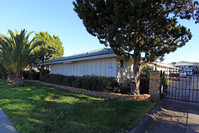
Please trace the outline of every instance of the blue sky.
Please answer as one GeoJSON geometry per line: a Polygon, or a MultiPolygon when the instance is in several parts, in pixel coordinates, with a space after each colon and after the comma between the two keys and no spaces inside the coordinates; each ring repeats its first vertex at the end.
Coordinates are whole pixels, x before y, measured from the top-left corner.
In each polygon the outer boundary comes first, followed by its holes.
{"type": "MultiPolygon", "coordinates": [[[[98,39],[90,35],[86,30],[82,22],[77,15],[73,10],[72,0],[0,0],[1,4],[0,5],[0,12],[1,16],[0,23],[0,33],[7,35],[8,28],[9,29],[13,30],[17,29],[19,31],[25,28],[28,32],[31,31],[39,32],[42,31],[47,32],[52,35],[58,35],[63,43],[64,49],[64,56],[73,54],[77,54],[83,52],[104,48],[104,45],[99,43],[98,39]]],[[[175,52],[165,56],[165,63],[169,63],[175,61],[180,61],[184,60],[189,61],[195,61],[199,62],[199,24],[196,24],[192,21],[184,21],[183,24],[189,28],[190,28],[193,35],[192,39],[184,47],[179,49],[175,52]]]]}

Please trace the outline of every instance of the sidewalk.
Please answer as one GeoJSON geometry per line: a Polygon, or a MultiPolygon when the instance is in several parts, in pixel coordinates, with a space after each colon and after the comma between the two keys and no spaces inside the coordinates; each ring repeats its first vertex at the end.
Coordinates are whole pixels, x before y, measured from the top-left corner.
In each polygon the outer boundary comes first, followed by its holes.
{"type": "Polygon", "coordinates": [[[1,109],[0,107],[0,133],[18,133],[8,118],[1,109]]]}
{"type": "Polygon", "coordinates": [[[199,133],[199,103],[191,103],[174,100],[171,100],[163,99],[155,108],[139,125],[131,131],[129,132],[132,133],[199,133]]]}

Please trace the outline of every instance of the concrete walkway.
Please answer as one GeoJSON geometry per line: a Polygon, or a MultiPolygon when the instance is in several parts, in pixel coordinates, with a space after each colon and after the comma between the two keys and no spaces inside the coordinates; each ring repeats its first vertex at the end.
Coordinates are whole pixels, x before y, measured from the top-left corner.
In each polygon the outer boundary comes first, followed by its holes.
{"type": "Polygon", "coordinates": [[[133,129],[130,133],[199,133],[199,103],[192,103],[173,100],[164,99],[155,108],[137,127],[133,129]]]}
{"type": "Polygon", "coordinates": [[[16,129],[15,129],[13,125],[8,118],[1,109],[0,107],[0,133],[18,133],[16,129]]]}

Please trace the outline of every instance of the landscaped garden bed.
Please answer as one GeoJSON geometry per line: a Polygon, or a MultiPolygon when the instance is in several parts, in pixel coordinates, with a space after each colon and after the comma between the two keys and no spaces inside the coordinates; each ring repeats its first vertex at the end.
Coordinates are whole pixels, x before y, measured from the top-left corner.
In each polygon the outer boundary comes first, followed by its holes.
{"type": "Polygon", "coordinates": [[[99,98],[121,98],[125,99],[140,100],[149,100],[151,98],[149,94],[143,94],[139,95],[127,94],[116,93],[104,92],[95,91],[79,88],[78,88],[67,86],[56,84],[49,83],[47,82],[43,82],[36,80],[26,80],[30,82],[34,82],[39,83],[44,85],[53,87],[66,90],[73,92],[85,94],[91,96],[93,96],[99,98]]]}
{"type": "Polygon", "coordinates": [[[42,85],[38,83],[25,82],[25,86],[20,88],[14,87],[10,84],[0,80],[0,107],[8,116],[15,126],[17,130],[21,133],[45,133],[49,132],[53,133],[68,132],[66,133],[75,132],[87,132],[85,133],[94,132],[127,132],[137,125],[148,112],[154,107],[155,103],[148,101],[139,101],[119,99],[100,98],[96,98],[82,94],[71,92],[64,90],[42,85]]]}

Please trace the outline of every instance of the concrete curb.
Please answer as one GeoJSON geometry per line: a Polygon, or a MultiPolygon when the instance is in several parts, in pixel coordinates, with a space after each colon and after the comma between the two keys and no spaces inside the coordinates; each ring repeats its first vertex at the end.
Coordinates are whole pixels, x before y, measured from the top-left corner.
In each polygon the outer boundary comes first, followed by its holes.
{"type": "Polygon", "coordinates": [[[134,128],[130,131],[128,132],[131,133],[143,133],[152,125],[156,118],[155,118],[154,114],[157,114],[158,111],[161,111],[161,107],[165,104],[164,101],[165,100],[161,100],[154,108],[152,111],[150,111],[148,115],[142,119],[142,120],[139,124],[139,125],[134,128]]]}

